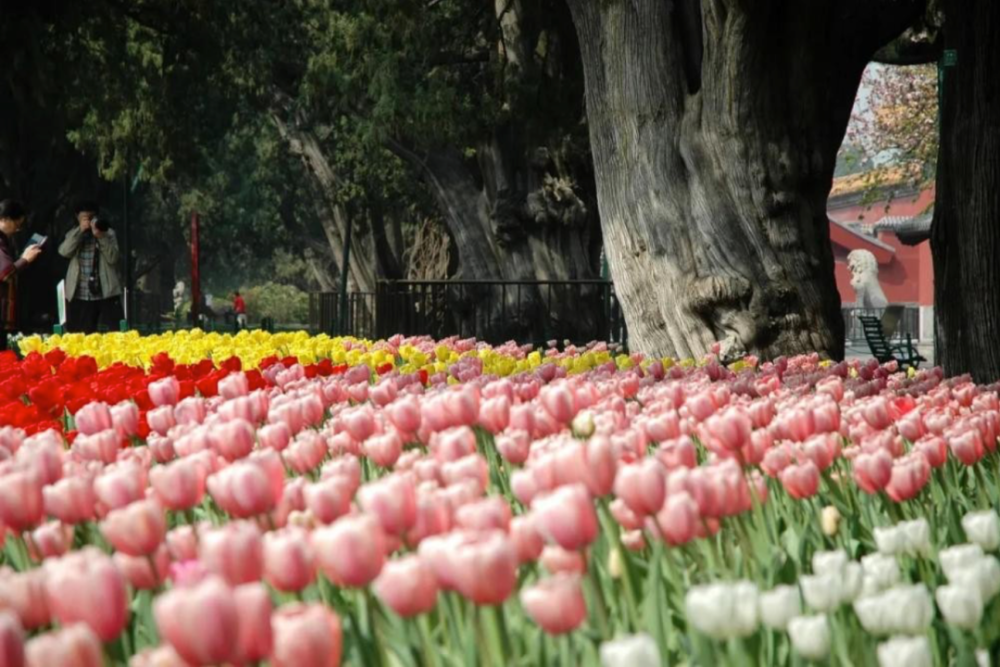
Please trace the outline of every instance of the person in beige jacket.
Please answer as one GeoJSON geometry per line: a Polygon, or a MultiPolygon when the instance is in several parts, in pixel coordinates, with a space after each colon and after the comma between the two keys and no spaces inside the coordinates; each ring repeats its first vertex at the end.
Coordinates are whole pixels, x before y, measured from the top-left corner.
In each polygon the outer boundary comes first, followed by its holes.
{"type": "Polygon", "coordinates": [[[99,206],[94,202],[82,202],[75,207],[77,226],[68,232],[59,249],[59,253],[69,260],[65,291],[68,303],[67,318],[67,332],[95,333],[102,324],[111,330],[116,330],[123,313],[121,298],[122,288],[118,272],[119,250],[114,231],[98,220],[99,206]]]}

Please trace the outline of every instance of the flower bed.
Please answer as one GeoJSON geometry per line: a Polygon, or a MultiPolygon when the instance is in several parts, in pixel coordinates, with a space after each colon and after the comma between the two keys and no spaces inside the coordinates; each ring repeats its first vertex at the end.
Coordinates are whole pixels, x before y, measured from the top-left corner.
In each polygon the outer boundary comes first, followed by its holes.
{"type": "Polygon", "coordinates": [[[0,531],[5,538],[0,583],[0,654],[16,665],[101,664],[166,665],[270,662],[274,665],[524,665],[797,664],[810,660],[856,665],[926,665],[980,660],[1000,646],[1000,529],[997,455],[1000,403],[996,390],[929,370],[906,375],[873,363],[822,363],[814,356],[760,364],[751,358],[727,368],[711,357],[697,363],[614,355],[603,346],[557,351],[418,338],[371,342],[332,338],[188,335],[147,339],[126,335],[24,341],[24,360],[0,356],[0,531]]]}

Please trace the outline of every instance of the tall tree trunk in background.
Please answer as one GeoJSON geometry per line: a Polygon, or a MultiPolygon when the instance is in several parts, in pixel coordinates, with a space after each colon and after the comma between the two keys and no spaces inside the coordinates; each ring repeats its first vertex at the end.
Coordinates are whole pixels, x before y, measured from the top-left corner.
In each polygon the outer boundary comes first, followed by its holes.
{"type": "Polygon", "coordinates": [[[720,339],[727,354],[754,353],[766,356],[814,351],[836,359],[843,355],[844,333],[825,209],[835,163],[863,70],[877,49],[902,33],[923,10],[924,0],[755,0],[569,0],[581,47],[586,80],[588,116],[605,246],[634,349],[653,354],[699,356],[720,339]]]}
{"type": "Polygon", "coordinates": [[[947,0],[943,3],[945,14],[945,48],[957,51],[957,66],[946,69],[941,118],[942,139],[937,172],[937,196],[931,236],[935,276],[936,360],[949,375],[971,373],[978,382],[995,382],[1000,376],[1000,189],[1000,3],[947,0]]]}
{"type": "MultiPolygon", "coordinates": [[[[498,25],[497,67],[503,68],[506,108],[494,127],[477,143],[475,158],[468,157],[456,147],[422,146],[416,141],[388,140],[387,148],[412,165],[425,180],[438,205],[458,259],[456,280],[558,280],[595,278],[599,232],[592,200],[589,156],[572,135],[580,129],[584,111],[579,58],[571,19],[565,6],[556,0],[496,0],[495,9],[498,25]]],[[[497,302],[495,318],[511,322],[502,335],[526,339],[534,335],[529,329],[538,324],[540,308],[548,310],[555,327],[548,335],[563,337],[594,330],[591,322],[600,306],[596,291],[565,293],[569,298],[559,299],[530,287],[507,291],[505,299],[490,295],[497,302]]]]}

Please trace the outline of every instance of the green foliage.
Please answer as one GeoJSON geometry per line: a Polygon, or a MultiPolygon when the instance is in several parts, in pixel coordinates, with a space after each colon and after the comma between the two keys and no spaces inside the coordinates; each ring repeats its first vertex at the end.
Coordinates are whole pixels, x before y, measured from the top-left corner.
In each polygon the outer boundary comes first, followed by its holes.
{"type": "Polygon", "coordinates": [[[287,324],[308,322],[309,309],[309,297],[307,293],[294,286],[270,282],[241,291],[247,304],[248,317],[254,321],[259,321],[266,317],[271,317],[277,323],[287,324]]]}

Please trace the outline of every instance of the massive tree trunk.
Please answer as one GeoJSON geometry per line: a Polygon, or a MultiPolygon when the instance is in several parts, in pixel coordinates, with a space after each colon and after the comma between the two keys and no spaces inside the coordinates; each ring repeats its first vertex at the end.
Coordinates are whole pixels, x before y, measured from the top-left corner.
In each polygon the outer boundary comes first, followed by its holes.
{"type": "Polygon", "coordinates": [[[653,354],[699,356],[720,339],[727,354],[754,353],[766,356],[814,351],[835,359],[843,355],[844,337],[825,207],[836,159],[863,70],[877,49],[904,31],[923,10],[923,0],[568,0],[579,37],[586,79],[587,107],[605,246],[634,349],[653,354]]]}
{"type": "Polygon", "coordinates": [[[935,277],[936,361],[950,374],[971,373],[978,382],[993,382],[1000,378],[1000,202],[1000,3],[945,0],[945,48],[957,51],[957,66],[946,69],[941,120],[942,136],[937,174],[937,198],[931,235],[935,277]]]}

